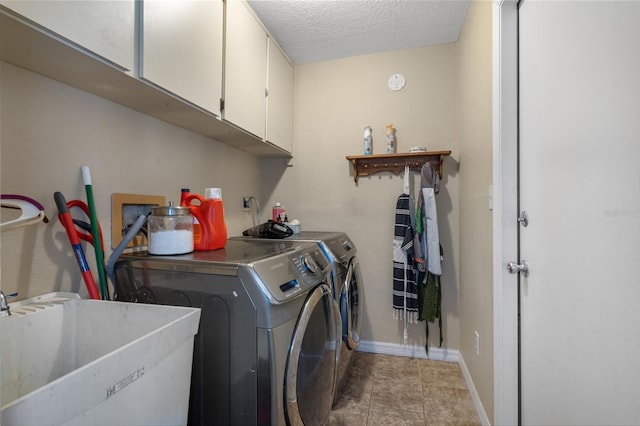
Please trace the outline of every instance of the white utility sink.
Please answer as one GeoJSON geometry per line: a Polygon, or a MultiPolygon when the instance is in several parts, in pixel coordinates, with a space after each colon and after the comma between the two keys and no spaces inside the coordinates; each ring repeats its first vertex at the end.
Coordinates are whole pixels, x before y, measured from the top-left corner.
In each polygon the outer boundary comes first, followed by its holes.
{"type": "Polygon", "coordinates": [[[1,422],[2,426],[23,425],[169,425],[186,424],[187,418],[194,336],[198,330],[200,309],[80,299],[76,294],[52,293],[10,305],[12,315],[0,318],[1,357],[1,422]]]}

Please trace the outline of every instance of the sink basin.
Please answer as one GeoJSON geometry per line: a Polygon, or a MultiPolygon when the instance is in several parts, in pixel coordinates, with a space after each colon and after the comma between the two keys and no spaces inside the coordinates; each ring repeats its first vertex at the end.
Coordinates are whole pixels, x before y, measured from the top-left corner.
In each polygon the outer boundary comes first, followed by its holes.
{"type": "Polygon", "coordinates": [[[1,356],[1,422],[2,426],[21,425],[83,425],[186,424],[187,418],[194,336],[198,331],[200,309],[79,299],[75,294],[52,293],[36,298],[10,304],[12,315],[0,318],[1,356]]]}

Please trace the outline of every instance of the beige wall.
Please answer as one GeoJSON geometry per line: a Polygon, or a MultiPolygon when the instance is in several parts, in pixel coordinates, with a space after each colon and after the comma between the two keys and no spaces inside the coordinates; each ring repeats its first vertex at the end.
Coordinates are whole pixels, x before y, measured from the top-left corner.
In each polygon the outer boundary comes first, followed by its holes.
{"type": "MultiPolygon", "coordinates": [[[[106,254],[111,254],[111,194],[115,192],[162,195],[169,200],[178,200],[181,186],[200,192],[207,186],[221,187],[225,206],[226,220],[230,235],[238,234],[252,224],[251,216],[242,211],[242,196],[259,194],[261,189],[258,158],[193,133],[6,63],[0,62],[0,110],[1,170],[0,185],[2,193],[26,194],[40,201],[46,208],[50,223],[1,233],[2,260],[1,285],[4,293],[18,291],[21,298],[53,291],[79,291],[86,294],[62,226],[58,222],[53,193],[60,190],[68,199],[86,199],[80,169],[82,165],[89,165],[92,174],[97,210],[105,238],[106,254]]],[[[87,257],[92,261],[93,255],[89,246],[87,257]]]]}
{"type": "MultiPolygon", "coordinates": [[[[1,189],[3,193],[24,193],[43,202],[52,223],[1,234],[1,285],[5,292],[19,291],[21,298],[54,290],[85,292],[62,227],[57,221],[52,192],[60,190],[69,198],[85,198],[79,170],[83,164],[91,167],[101,223],[110,246],[110,197],[113,192],[157,194],[176,200],[183,185],[199,191],[208,186],[222,187],[229,235],[236,235],[253,224],[249,214],[241,210],[241,196],[257,195],[262,209],[261,222],[269,218],[272,204],[282,202],[291,219],[300,219],[303,230],[345,230],[356,244],[366,287],[362,340],[402,345],[402,324],[392,319],[391,299],[392,277],[391,246],[396,199],[402,191],[403,177],[384,173],[359,179],[357,186],[345,156],[363,153],[363,128],[372,125],[374,153],[384,153],[384,125],[392,122],[397,129],[398,152],[425,145],[429,150],[452,150],[452,155],[445,160],[443,186],[437,198],[441,240],[445,255],[442,280],[445,347],[461,351],[490,420],[492,416],[491,213],[488,209],[487,191],[491,180],[491,26],[490,3],[472,1],[459,43],[426,47],[303,65],[296,68],[294,144],[294,159],[288,163],[280,159],[261,159],[0,61],[1,189]],[[393,92],[385,84],[392,73],[404,73],[407,82],[403,91],[393,92]],[[481,337],[481,356],[475,357],[472,333],[477,330],[481,337]]],[[[422,354],[425,324],[410,325],[408,344],[422,354]]],[[[430,346],[437,346],[437,326],[431,325],[430,346]]],[[[419,175],[411,174],[414,191],[419,187],[419,175]]]]}
{"type": "Polygon", "coordinates": [[[491,83],[492,79],[491,52],[491,1],[472,1],[468,10],[464,27],[458,42],[459,66],[459,103],[458,118],[460,126],[459,160],[460,166],[459,232],[460,296],[460,352],[471,375],[489,420],[493,421],[493,356],[492,255],[492,213],[489,209],[488,192],[492,179],[492,120],[491,83]],[[474,343],[476,330],[480,337],[480,356],[476,355],[474,343]]]}
{"type": "MultiPolygon", "coordinates": [[[[294,146],[294,157],[291,167],[284,169],[280,160],[263,160],[263,175],[274,192],[262,191],[268,208],[277,200],[284,205],[290,218],[301,219],[303,230],[345,230],[357,246],[365,287],[364,318],[362,340],[399,344],[403,343],[401,323],[392,319],[392,243],[396,201],[403,189],[403,177],[385,173],[359,179],[356,186],[346,156],[363,154],[363,129],[369,124],[373,129],[373,153],[385,153],[384,132],[386,123],[393,123],[397,130],[398,152],[406,152],[413,146],[425,146],[431,150],[451,150],[453,155],[444,162],[445,173],[441,191],[437,198],[441,240],[445,255],[442,280],[445,348],[459,349],[458,270],[458,137],[456,104],[457,94],[457,56],[455,43],[437,46],[369,55],[303,65],[296,68],[294,146]],[[406,87],[398,93],[387,89],[387,78],[394,73],[402,73],[406,78],[406,87]]],[[[425,323],[410,325],[408,343],[424,355],[425,323]]],[[[431,345],[437,344],[437,326],[431,325],[431,345]]],[[[413,179],[416,190],[421,180],[415,173],[413,179]]]]}

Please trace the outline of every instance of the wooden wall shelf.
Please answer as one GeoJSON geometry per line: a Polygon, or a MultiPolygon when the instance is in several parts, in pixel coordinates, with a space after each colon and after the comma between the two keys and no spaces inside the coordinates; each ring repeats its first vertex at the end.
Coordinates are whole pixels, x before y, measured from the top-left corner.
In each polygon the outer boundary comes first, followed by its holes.
{"type": "Polygon", "coordinates": [[[368,176],[376,173],[385,172],[391,172],[398,175],[408,165],[412,171],[420,172],[422,167],[426,162],[430,162],[432,166],[438,173],[441,179],[443,172],[443,162],[445,157],[450,155],[452,151],[428,151],[424,152],[385,154],[349,156],[345,158],[352,163],[354,180],[357,184],[358,177],[363,176],[368,176]]]}

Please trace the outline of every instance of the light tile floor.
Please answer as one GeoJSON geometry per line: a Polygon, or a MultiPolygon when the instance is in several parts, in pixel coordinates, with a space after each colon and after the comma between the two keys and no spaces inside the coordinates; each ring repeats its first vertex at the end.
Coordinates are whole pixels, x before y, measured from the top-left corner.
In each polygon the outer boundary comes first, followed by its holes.
{"type": "Polygon", "coordinates": [[[329,418],[328,426],[346,425],[353,426],[404,425],[418,425],[422,426],[439,425],[481,425],[461,370],[458,364],[446,362],[414,358],[355,352],[346,385],[329,418]]]}

